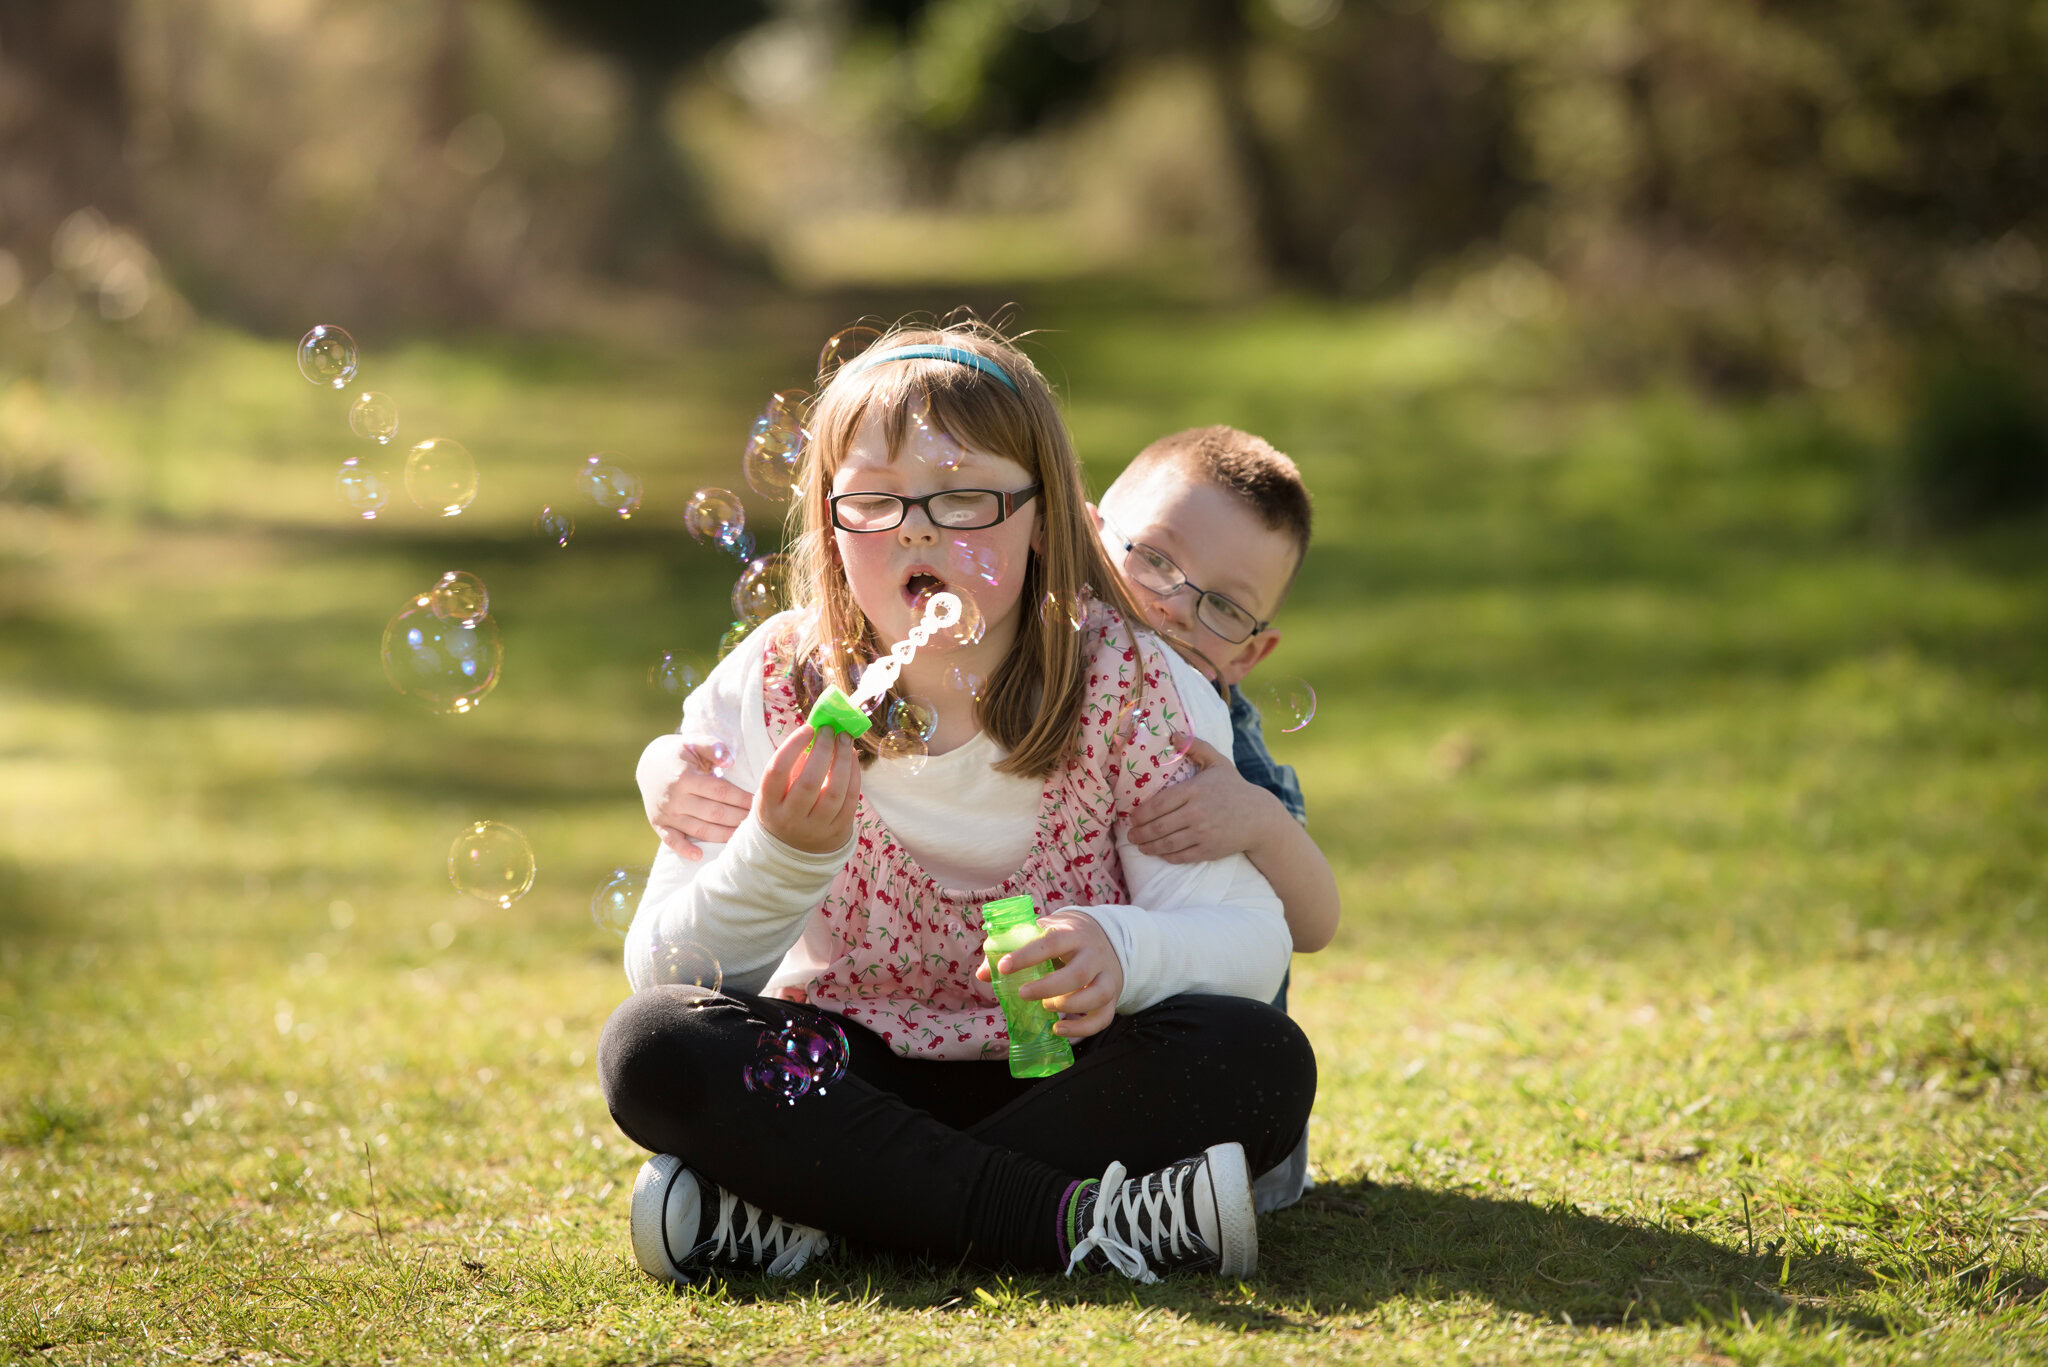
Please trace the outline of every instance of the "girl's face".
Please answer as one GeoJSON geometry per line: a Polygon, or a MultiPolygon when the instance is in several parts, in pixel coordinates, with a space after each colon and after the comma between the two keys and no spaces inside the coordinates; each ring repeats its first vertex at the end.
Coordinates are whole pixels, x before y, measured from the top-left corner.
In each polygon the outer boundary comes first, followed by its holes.
{"type": "MultiPolygon", "coordinates": [[[[853,532],[834,526],[835,545],[853,596],[884,647],[904,639],[924,617],[926,597],[941,588],[959,594],[967,604],[964,622],[985,624],[985,635],[966,641],[935,635],[926,650],[957,653],[956,660],[1001,660],[1015,639],[1027,556],[1039,541],[1040,503],[1036,495],[994,526],[959,531],[936,524],[925,507],[906,509],[901,524],[883,531],[853,532]]],[[[926,423],[914,420],[892,462],[880,411],[869,410],[831,481],[832,495],[860,492],[915,497],[946,491],[978,489],[1013,495],[1035,483],[1025,469],[1010,459],[953,442],[926,423]]]]}

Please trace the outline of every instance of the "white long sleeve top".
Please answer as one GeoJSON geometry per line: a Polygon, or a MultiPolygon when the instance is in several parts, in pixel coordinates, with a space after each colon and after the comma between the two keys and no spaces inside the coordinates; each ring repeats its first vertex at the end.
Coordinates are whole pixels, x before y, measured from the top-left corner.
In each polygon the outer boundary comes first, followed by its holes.
{"type": "MultiPolygon", "coordinates": [[[[852,836],[844,848],[821,856],[801,851],[774,837],[750,813],[726,845],[704,844],[702,861],[687,861],[660,847],[625,946],[626,975],[635,991],[675,978],[668,965],[714,956],[728,986],[754,992],[800,980],[798,967],[777,973],[852,850],[852,836]]],[[[1202,864],[1172,864],[1139,851],[1118,828],[1114,833],[1130,903],[1077,906],[1103,927],[1124,972],[1118,1011],[1133,1012],[1180,993],[1203,992],[1271,999],[1287,970],[1292,948],[1280,901],[1257,870],[1241,855],[1202,864]]],[[[1014,871],[1031,847],[1043,783],[995,771],[1004,751],[985,732],[955,750],[929,758],[919,770],[906,760],[877,759],[862,772],[862,796],[899,842],[935,877],[963,889],[993,886],[1014,871]]],[[[686,700],[681,731],[694,739],[722,741],[732,756],[725,778],[753,793],[774,751],[762,697],[762,669],[772,626],[755,630],[686,700]]],[[[1165,649],[1192,733],[1227,755],[1232,748],[1228,709],[1199,673],[1165,649]]]]}

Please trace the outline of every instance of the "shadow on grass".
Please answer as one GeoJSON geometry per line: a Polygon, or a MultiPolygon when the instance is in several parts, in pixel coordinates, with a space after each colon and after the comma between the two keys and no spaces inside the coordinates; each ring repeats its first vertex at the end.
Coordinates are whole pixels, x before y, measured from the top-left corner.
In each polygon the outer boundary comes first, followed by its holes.
{"type": "Polygon", "coordinates": [[[743,1275],[681,1292],[765,1304],[813,1294],[840,1295],[891,1309],[1016,1313],[1057,1306],[1162,1304],[1192,1319],[1245,1333],[1313,1329],[1327,1313],[1358,1315],[1389,1301],[1485,1301],[1502,1311],[1585,1327],[1712,1325],[1767,1320],[1801,1330],[1849,1329],[1876,1337],[1890,1332],[1883,1320],[1844,1308],[1844,1298],[1877,1282],[1869,1271],[1847,1260],[1802,1254],[1787,1264],[1775,1254],[1729,1248],[1699,1234],[1585,1213],[1576,1207],[1356,1180],[1319,1186],[1298,1206],[1261,1219],[1260,1271],[1247,1284],[1259,1299],[1247,1302],[1235,1284],[1189,1275],[1144,1288],[1115,1275],[1009,1275],[968,1266],[940,1267],[917,1260],[848,1251],[790,1281],[743,1275]]]}

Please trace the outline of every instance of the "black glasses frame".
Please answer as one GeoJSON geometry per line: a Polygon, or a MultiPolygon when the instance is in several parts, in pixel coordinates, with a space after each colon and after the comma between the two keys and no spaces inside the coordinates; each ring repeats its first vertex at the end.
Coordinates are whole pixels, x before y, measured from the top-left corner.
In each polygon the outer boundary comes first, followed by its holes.
{"type": "Polygon", "coordinates": [[[1259,619],[1256,614],[1223,593],[1204,589],[1192,582],[1172,558],[1150,544],[1133,542],[1112,526],[1108,527],[1113,537],[1122,544],[1125,558],[1140,550],[1161,562],[1172,570],[1177,582],[1168,589],[1153,589],[1148,585],[1140,585],[1162,597],[1170,596],[1185,588],[1191,589],[1197,594],[1196,617],[1216,635],[1233,644],[1241,644],[1252,639],[1269,627],[1272,619],[1259,619]],[[1202,609],[1212,599],[1243,615],[1254,623],[1252,630],[1244,635],[1235,637],[1219,629],[1204,616],[1202,609]]]}
{"type": "Polygon", "coordinates": [[[877,491],[849,491],[828,497],[831,520],[834,528],[856,534],[878,533],[898,529],[913,508],[922,508],[933,527],[946,531],[978,530],[997,525],[1014,515],[1018,508],[1042,491],[1042,485],[1035,483],[1015,492],[976,488],[939,490],[923,496],[911,497],[877,491]],[[991,521],[969,524],[942,522],[933,516],[929,505],[933,500],[963,494],[990,494],[998,498],[998,513],[991,521]],[[899,506],[898,517],[885,526],[850,527],[840,520],[839,506],[842,500],[853,498],[893,498],[899,506]]]}

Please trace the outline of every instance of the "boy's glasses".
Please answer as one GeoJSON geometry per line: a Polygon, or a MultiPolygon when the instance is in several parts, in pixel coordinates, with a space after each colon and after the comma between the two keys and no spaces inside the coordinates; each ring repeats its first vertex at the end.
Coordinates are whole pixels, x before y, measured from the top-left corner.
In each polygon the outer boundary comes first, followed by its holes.
{"type": "Polygon", "coordinates": [[[922,507],[933,526],[952,531],[981,529],[1002,523],[1039,492],[1042,486],[1035,484],[1011,493],[982,489],[946,490],[915,498],[883,493],[851,492],[828,497],[833,525],[842,530],[858,533],[884,532],[900,526],[910,509],[922,507]]]}
{"type": "Polygon", "coordinates": [[[1196,616],[1198,621],[1217,636],[1234,644],[1242,643],[1270,626],[1270,619],[1263,622],[1228,596],[1193,585],[1173,560],[1152,546],[1131,541],[1111,527],[1111,535],[1122,544],[1125,554],[1123,570],[1134,583],[1161,597],[1171,596],[1184,587],[1193,590],[1197,596],[1196,616]]]}

